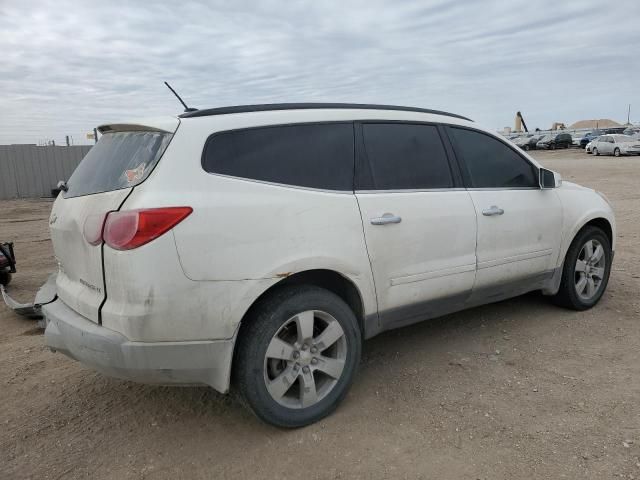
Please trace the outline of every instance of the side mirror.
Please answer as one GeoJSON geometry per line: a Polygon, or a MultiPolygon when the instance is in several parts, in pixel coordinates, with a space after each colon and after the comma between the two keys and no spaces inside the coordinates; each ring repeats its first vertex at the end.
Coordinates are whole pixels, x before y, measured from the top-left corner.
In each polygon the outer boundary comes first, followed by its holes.
{"type": "Polygon", "coordinates": [[[560,187],[562,182],[560,174],[544,168],[540,168],[539,173],[539,183],[541,189],[551,189],[555,188],[560,187]]]}

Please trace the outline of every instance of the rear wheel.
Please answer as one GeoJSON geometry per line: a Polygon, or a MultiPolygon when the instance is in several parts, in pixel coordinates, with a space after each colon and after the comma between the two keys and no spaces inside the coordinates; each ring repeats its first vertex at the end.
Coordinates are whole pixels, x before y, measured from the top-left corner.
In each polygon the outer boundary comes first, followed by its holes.
{"type": "Polygon", "coordinates": [[[9,284],[12,278],[11,273],[4,271],[6,272],[0,272],[0,284],[5,286],[9,284]]]}
{"type": "Polygon", "coordinates": [[[566,255],[563,270],[560,288],[557,294],[553,298],[554,302],[562,306],[577,310],[583,310],[593,307],[601,298],[606,288],[610,273],[612,258],[612,253],[609,239],[601,229],[592,226],[588,226],[581,230],[573,241],[566,255]]]}
{"type": "Polygon", "coordinates": [[[620,149],[616,147],[614,150],[614,155],[615,157],[619,157],[620,155],[620,149]]]}
{"type": "Polygon", "coordinates": [[[357,320],[350,308],[341,298],[329,291],[313,286],[295,286],[277,290],[254,308],[241,329],[235,360],[234,373],[238,387],[249,406],[259,418],[274,425],[282,427],[301,427],[317,421],[332,412],[346,395],[356,372],[361,353],[361,336],[357,320]]]}

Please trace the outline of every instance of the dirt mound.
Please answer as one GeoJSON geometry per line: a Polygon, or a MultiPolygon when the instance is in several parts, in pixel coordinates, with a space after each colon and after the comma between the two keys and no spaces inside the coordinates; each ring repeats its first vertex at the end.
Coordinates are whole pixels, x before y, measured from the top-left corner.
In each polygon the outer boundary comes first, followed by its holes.
{"type": "Polygon", "coordinates": [[[567,128],[572,129],[578,129],[593,128],[591,129],[600,128],[610,128],[623,126],[621,124],[610,119],[594,119],[592,120],[582,120],[574,123],[567,128]]]}

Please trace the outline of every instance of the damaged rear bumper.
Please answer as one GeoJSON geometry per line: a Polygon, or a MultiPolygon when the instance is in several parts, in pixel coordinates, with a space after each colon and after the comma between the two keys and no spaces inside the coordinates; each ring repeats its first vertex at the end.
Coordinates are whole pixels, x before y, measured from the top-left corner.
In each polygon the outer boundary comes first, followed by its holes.
{"type": "Polygon", "coordinates": [[[56,293],[56,278],[57,274],[52,274],[45,283],[38,291],[33,303],[21,303],[14,300],[7,292],[4,286],[0,284],[0,292],[6,305],[17,313],[26,317],[38,320],[43,318],[41,310],[43,306],[53,301],[57,298],[56,293]]]}
{"type": "Polygon", "coordinates": [[[168,385],[208,385],[223,393],[228,391],[234,340],[159,342],[145,342],[131,341],[121,334],[97,324],[81,316],[58,299],[42,307],[46,323],[45,344],[53,350],[58,351],[106,375],[137,382],[168,385]]]}

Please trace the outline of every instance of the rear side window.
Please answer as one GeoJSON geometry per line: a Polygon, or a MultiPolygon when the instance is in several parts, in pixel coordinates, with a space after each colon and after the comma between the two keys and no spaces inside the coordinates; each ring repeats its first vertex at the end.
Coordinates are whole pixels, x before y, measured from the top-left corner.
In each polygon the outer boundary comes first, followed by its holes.
{"type": "Polygon", "coordinates": [[[64,194],[65,198],[74,197],[116,190],[135,186],[144,181],[155,166],[166,148],[172,136],[171,134],[158,132],[114,132],[104,134],[97,143],[86,155],[72,174],[67,183],[68,189],[64,194]]]}
{"type": "Polygon", "coordinates": [[[359,175],[360,183],[357,187],[362,190],[425,189],[453,187],[453,179],[445,150],[437,128],[431,125],[394,123],[363,123],[362,127],[365,150],[368,163],[364,166],[369,168],[368,175],[359,175]]]}
{"type": "Polygon", "coordinates": [[[203,156],[203,167],[207,172],[282,184],[330,190],[353,191],[354,148],[353,127],[352,123],[337,123],[335,124],[317,124],[264,127],[225,132],[211,136],[206,144],[203,156]]]}
{"type": "Polygon", "coordinates": [[[470,186],[477,188],[508,188],[539,187],[534,166],[504,143],[486,134],[466,129],[451,127],[449,131],[455,148],[456,154],[465,164],[470,177],[470,186]]]}

